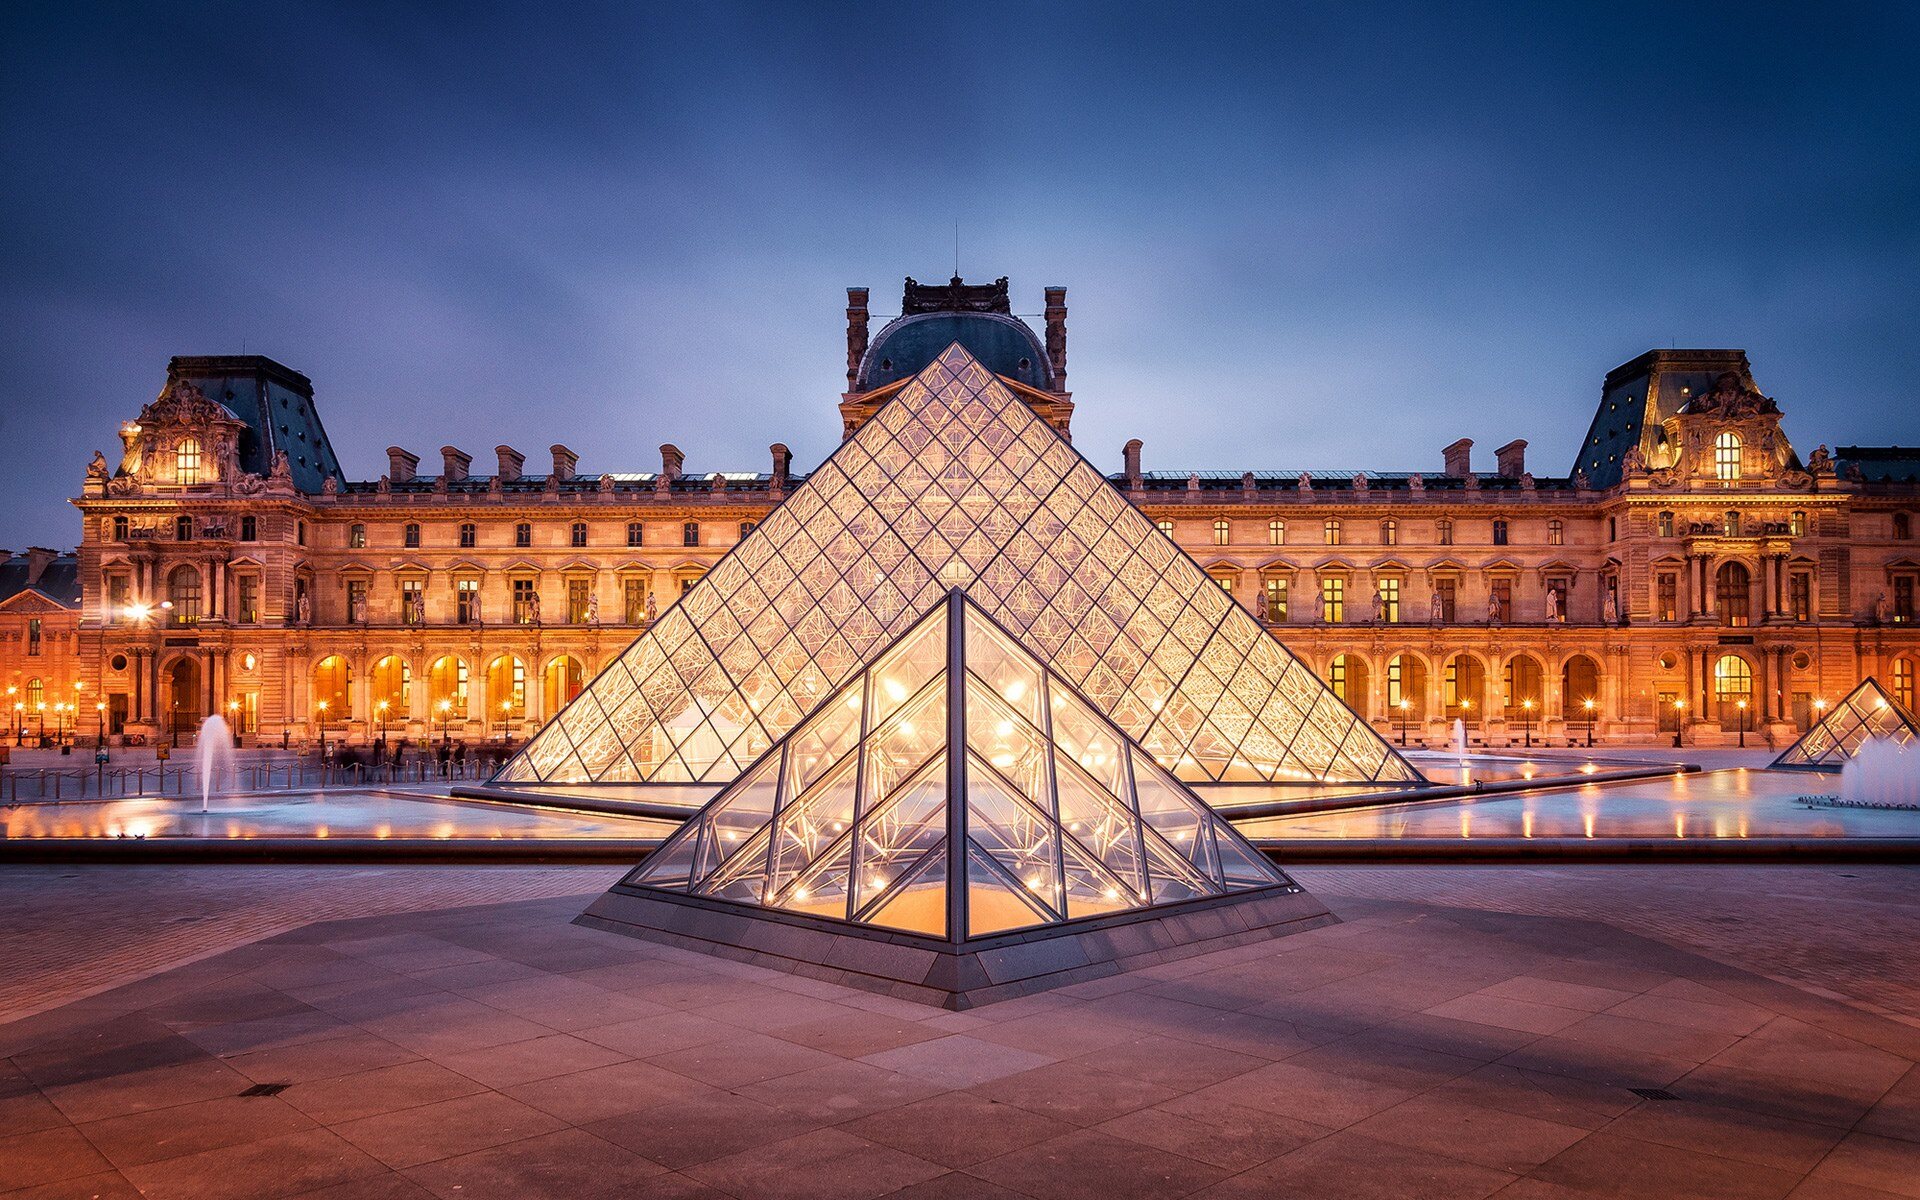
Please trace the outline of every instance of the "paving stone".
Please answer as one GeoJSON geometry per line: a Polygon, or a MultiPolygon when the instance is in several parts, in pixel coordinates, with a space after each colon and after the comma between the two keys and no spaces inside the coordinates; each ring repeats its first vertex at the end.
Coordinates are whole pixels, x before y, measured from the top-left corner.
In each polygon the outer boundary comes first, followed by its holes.
{"type": "Polygon", "coordinates": [[[1799,1180],[1800,1173],[1664,1146],[1602,1131],[1595,1133],[1531,1172],[1533,1177],[1594,1195],[1629,1200],[1679,1194],[1706,1200],[1775,1200],[1786,1195],[1799,1180]]]}
{"type": "Polygon", "coordinates": [[[566,1197],[570,1200],[598,1200],[652,1195],[651,1181],[667,1171],[660,1165],[583,1131],[568,1129],[446,1159],[409,1169],[406,1176],[436,1195],[451,1200],[523,1200],[528,1197],[566,1197]]]}
{"type": "Polygon", "coordinates": [[[7,1191],[106,1171],[113,1165],[95,1150],[84,1135],[68,1126],[0,1137],[0,1191],[7,1191]]]}
{"type": "Polygon", "coordinates": [[[1041,1200],[1150,1200],[1188,1195],[1226,1176],[1225,1170],[1162,1149],[1092,1130],[1076,1130],[969,1167],[969,1173],[1041,1200]]]}
{"type": "Polygon", "coordinates": [[[427,1060],[418,1060],[390,1067],[332,1078],[293,1084],[279,1098],[323,1125],[333,1125],[374,1115],[430,1104],[483,1091],[485,1085],[427,1060]]]}
{"type": "Polygon", "coordinates": [[[120,1169],[199,1152],[318,1128],[313,1120],[278,1097],[223,1097],[89,1123],[78,1127],[90,1143],[120,1169]]]}
{"type": "Polygon", "coordinates": [[[651,1106],[684,1090],[686,1078],[662,1067],[639,1061],[625,1061],[562,1075],[555,1075],[499,1089],[503,1094],[572,1124],[579,1125],[651,1106]]]}
{"type": "Polygon", "coordinates": [[[942,1086],[914,1076],[891,1071],[862,1062],[840,1061],[738,1088],[738,1094],[805,1116],[823,1125],[836,1124],[919,1101],[945,1091],[942,1086]]]}
{"type": "Polygon", "coordinates": [[[1310,1196],[1317,1200],[1477,1200],[1501,1190],[1517,1180],[1515,1175],[1425,1151],[1376,1140],[1349,1130],[1320,1139],[1197,1194],[1205,1200],[1267,1200],[1272,1197],[1310,1196]]]}
{"type": "Polygon", "coordinates": [[[1885,1138],[1863,1133],[1852,1133],[1839,1143],[1811,1172],[1810,1180],[1871,1188],[1904,1197],[1920,1197],[1920,1144],[1902,1139],[1885,1138]]]}
{"type": "Polygon", "coordinates": [[[822,1129],[689,1167],[685,1173],[742,1200],[865,1200],[943,1175],[942,1167],[836,1129],[822,1129]]]}
{"type": "Polygon", "coordinates": [[[1466,1094],[1435,1089],[1365,1119],[1351,1127],[1352,1132],[1383,1141],[1519,1174],[1561,1153],[1587,1135],[1587,1129],[1476,1104],[1466,1094]]]}
{"type": "Polygon", "coordinates": [[[385,1173],[379,1163],[330,1131],[314,1130],[184,1156],[123,1170],[147,1200],[242,1200],[297,1195],[335,1184],[385,1173]]]}
{"type": "Polygon", "coordinates": [[[955,1034],[863,1056],[859,1061],[921,1078],[948,1088],[964,1088],[1044,1065],[1053,1060],[1052,1056],[1002,1045],[964,1034],[955,1034]]]}
{"type": "Polygon", "coordinates": [[[1330,1129],[1217,1100],[1186,1096],[1120,1116],[1094,1127],[1100,1132],[1148,1145],[1229,1171],[1245,1171],[1329,1134],[1330,1129]]]}
{"type": "Polygon", "coordinates": [[[388,1166],[398,1169],[421,1164],[557,1130],[564,1122],[500,1094],[481,1093],[334,1125],[335,1131],[388,1166]]]}
{"type": "Polygon", "coordinates": [[[438,1055],[436,1062],[489,1087],[500,1088],[621,1062],[629,1056],[603,1045],[564,1034],[553,1034],[524,1041],[438,1055]]]}
{"type": "Polygon", "coordinates": [[[818,1127],[819,1122],[724,1090],[689,1082],[668,1101],[586,1125],[587,1131],[670,1168],[678,1170],[797,1135],[818,1127]]]}
{"type": "Polygon", "coordinates": [[[882,1111],[846,1124],[846,1131],[950,1168],[962,1168],[1071,1131],[1073,1126],[1037,1112],[991,1100],[971,1092],[952,1092],[882,1111]]]}

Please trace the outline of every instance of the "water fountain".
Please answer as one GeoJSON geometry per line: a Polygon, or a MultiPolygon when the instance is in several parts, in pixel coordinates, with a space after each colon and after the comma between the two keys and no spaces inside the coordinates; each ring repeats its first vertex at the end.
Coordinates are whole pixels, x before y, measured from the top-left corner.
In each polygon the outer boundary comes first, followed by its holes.
{"type": "Polygon", "coordinates": [[[1467,733],[1464,719],[1456,718],[1452,725],[1452,737],[1451,746],[1454,753],[1463,757],[1467,754],[1467,733]]]}
{"type": "Polygon", "coordinates": [[[1872,738],[1862,744],[1842,767],[1839,799],[1841,803],[1860,807],[1920,809],[1920,754],[1909,754],[1906,746],[1884,738],[1872,738]]]}
{"type": "Polygon", "coordinates": [[[197,769],[199,773],[203,814],[208,811],[210,796],[216,792],[224,793],[234,790],[236,763],[233,737],[227,721],[217,713],[206,717],[200,727],[195,750],[197,769]]]}

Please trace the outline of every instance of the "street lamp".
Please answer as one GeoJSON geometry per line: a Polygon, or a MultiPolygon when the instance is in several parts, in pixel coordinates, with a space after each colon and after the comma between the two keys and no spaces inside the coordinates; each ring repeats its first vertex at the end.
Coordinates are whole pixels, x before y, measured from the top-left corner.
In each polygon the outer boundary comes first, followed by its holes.
{"type": "Polygon", "coordinates": [[[1408,718],[1411,706],[1410,701],[1402,699],[1397,706],[1400,712],[1400,744],[1404,747],[1407,743],[1407,728],[1408,718]]]}
{"type": "Polygon", "coordinates": [[[1672,702],[1675,715],[1675,728],[1673,746],[1680,749],[1683,745],[1684,713],[1686,706],[1686,701],[1677,699],[1672,702]]]}
{"type": "Polygon", "coordinates": [[[37,725],[37,742],[44,744],[44,722],[47,706],[44,701],[40,701],[36,703],[37,725]]]}
{"type": "Polygon", "coordinates": [[[452,705],[450,699],[441,699],[436,706],[440,715],[443,731],[443,745],[450,744],[450,725],[452,705]]]}
{"type": "Polygon", "coordinates": [[[16,737],[16,745],[21,744],[20,736],[23,706],[16,700],[18,688],[14,685],[8,685],[6,689],[7,704],[12,715],[13,730],[11,731],[16,737]]]}
{"type": "Polygon", "coordinates": [[[1739,747],[1744,749],[1747,723],[1748,700],[1740,699],[1735,703],[1738,710],[1739,734],[1739,747]]]}
{"type": "Polygon", "coordinates": [[[329,706],[329,701],[321,699],[316,705],[319,716],[319,729],[320,733],[319,746],[320,757],[324,762],[327,751],[326,735],[327,731],[327,714],[329,706]]]}
{"type": "Polygon", "coordinates": [[[501,745],[506,745],[509,739],[508,735],[510,730],[512,706],[511,701],[501,701],[501,707],[502,716],[501,745]]]}
{"type": "Polygon", "coordinates": [[[1594,744],[1594,730],[1596,711],[1596,701],[1590,697],[1582,701],[1586,716],[1587,728],[1587,748],[1592,748],[1594,744]]]}
{"type": "Polygon", "coordinates": [[[388,716],[390,701],[383,699],[376,703],[375,708],[379,733],[378,743],[383,756],[387,740],[388,716]]]}
{"type": "Polygon", "coordinates": [[[1532,716],[1535,703],[1533,699],[1529,698],[1523,700],[1522,706],[1523,710],[1523,730],[1526,748],[1531,748],[1531,738],[1532,716]]]}
{"type": "Polygon", "coordinates": [[[239,724],[239,711],[241,707],[239,699],[229,699],[226,704],[229,733],[237,750],[241,744],[241,730],[239,724]]]}
{"type": "Polygon", "coordinates": [[[96,750],[104,750],[104,713],[107,705],[102,701],[97,701],[94,706],[96,714],[96,750]]]}

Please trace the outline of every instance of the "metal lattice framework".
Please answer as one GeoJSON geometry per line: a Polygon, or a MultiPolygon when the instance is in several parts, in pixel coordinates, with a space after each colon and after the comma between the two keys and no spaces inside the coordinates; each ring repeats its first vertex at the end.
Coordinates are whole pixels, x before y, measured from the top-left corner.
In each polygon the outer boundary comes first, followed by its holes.
{"type": "Polygon", "coordinates": [[[1063,439],[957,343],[908,384],[559,714],[495,778],[502,783],[728,782],[953,589],[960,587],[1164,767],[1185,781],[1418,781],[1420,776],[1063,439]]]}
{"type": "Polygon", "coordinates": [[[1920,730],[1915,717],[1884,690],[1874,677],[1868,677],[1775,760],[1773,767],[1824,768],[1839,769],[1868,741],[1878,739],[1904,746],[1914,741],[1920,730]]]}
{"type": "Polygon", "coordinates": [[[692,818],[624,881],[626,885],[786,911],[958,942],[1089,917],[1111,916],[1262,888],[1288,887],[1289,881],[1226,823],[956,590],[869,668],[841,687],[747,772],[692,818]]]}

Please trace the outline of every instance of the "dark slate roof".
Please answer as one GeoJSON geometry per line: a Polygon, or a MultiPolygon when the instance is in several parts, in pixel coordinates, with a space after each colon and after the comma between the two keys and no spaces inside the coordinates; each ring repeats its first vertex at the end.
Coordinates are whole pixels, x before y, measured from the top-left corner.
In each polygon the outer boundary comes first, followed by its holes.
{"type": "Polygon", "coordinates": [[[1858,466],[1863,480],[1871,482],[1920,482],[1920,448],[1841,446],[1834,451],[1836,469],[1843,478],[1848,477],[1853,467],[1858,466]]]}
{"type": "MultiPolygon", "coordinates": [[[[1255,487],[1260,490],[1297,490],[1300,476],[1306,474],[1315,490],[1349,490],[1356,475],[1365,477],[1371,490],[1408,492],[1413,475],[1420,474],[1426,491],[1464,491],[1466,479],[1433,472],[1393,472],[1344,470],[1294,469],[1253,471],[1255,487]]],[[[1169,492],[1186,490],[1189,479],[1197,474],[1201,492],[1232,492],[1242,489],[1244,472],[1212,471],[1146,471],[1141,475],[1143,490],[1169,492]]],[[[1474,476],[1481,489],[1489,491],[1522,491],[1521,479],[1478,471],[1474,476]]],[[[1536,491],[1572,491],[1573,485],[1569,478],[1535,477],[1536,491]]],[[[1124,490],[1128,484],[1124,473],[1108,474],[1108,480],[1124,490]]]]}
{"type": "Polygon", "coordinates": [[[1601,401],[1571,470],[1585,470],[1593,487],[1607,489],[1621,481],[1626,454],[1637,444],[1649,449],[1644,439],[1695,396],[1710,393],[1720,373],[1734,370],[1751,386],[1749,364],[1744,351],[1723,349],[1651,350],[1609,372],[1604,382],[1601,401]]]}
{"type": "MultiPolygon", "coordinates": [[[[739,471],[685,474],[672,482],[671,491],[676,494],[715,493],[715,475],[726,479],[724,493],[765,494],[772,490],[772,474],[739,471]]],[[[620,473],[610,472],[616,494],[654,493],[657,472],[620,473]]],[[[528,474],[512,480],[501,480],[500,490],[503,495],[532,496],[546,493],[548,476],[544,474],[528,474]]],[[[574,496],[599,493],[602,474],[580,474],[560,481],[557,489],[561,494],[574,496]]],[[[451,495],[488,495],[494,476],[472,475],[464,479],[449,481],[446,491],[451,495]]],[[[422,476],[403,482],[389,482],[391,494],[435,494],[440,477],[422,476]]],[[[374,494],[380,489],[377,481],[348,482],[343,490],[350,494],[374,494]]],[[[806,480],[805,474],[789,473],[786,488],[790,492],[806,480]]]]}
{"type": "Polygon", "coordinates": [[[312,399],[312,385],[305,376],[261,355],[234,356],[176,356],[169,361],[168,378],[190,381],[212,400],[227,406],[249,429],[241,437],[240,462],[242,470],[268,475],[275,451],[286,450],[295,487],[306,493],[319,493],[327,477],[345,481],[312,399]]]}
{"type": "Polygon", "coordinates": [[[30,586],[31,562],[26,555],[16,555],[0,564],[0,603],[30,589],[67,608],[79,608],[82,598],[78,557],[73,554],[63,554],[54,558],[30,586]]]}
{"type": "Polygon", "coordinates": [[[889,322],[871,342],[857,374],[855,391],[869,391],[916,375],[956,341],[992,372],[1043,391],[1055,391],[1048,359],[1039,336],[1023,320],[1007,314],[977,312],[936,312],[901,316],[889,322]]]}

